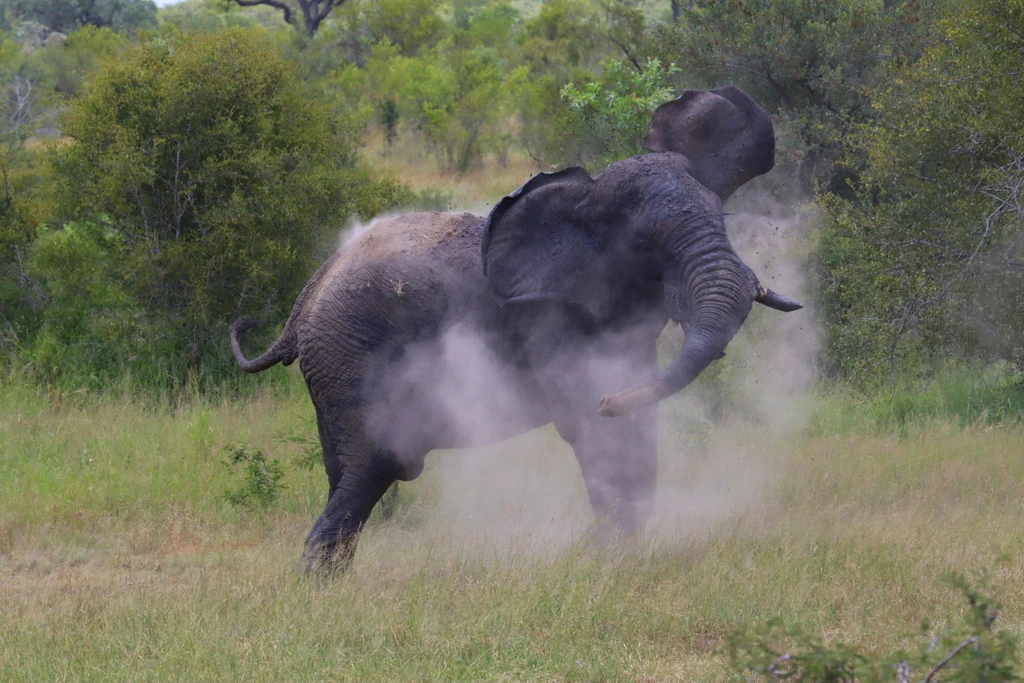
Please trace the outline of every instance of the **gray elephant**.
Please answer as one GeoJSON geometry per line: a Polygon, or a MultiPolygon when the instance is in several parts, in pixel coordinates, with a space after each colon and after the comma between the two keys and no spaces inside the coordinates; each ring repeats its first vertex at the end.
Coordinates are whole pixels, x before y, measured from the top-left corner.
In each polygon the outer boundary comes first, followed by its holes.
{"type": "Polygon", "coordinates": [[[756,302],[787,312],[801,305],[765,289],[728,243],[721,204],[741,185],[774,166],[774,131],[769,117],[742,90],[729,86],[709,91],[690,90],[656,109],[643,145],[651,152],[612,164],[594,179],[579,167],[537,175],[499,202],[486,219],[466,214],[412,213],[380,220],[332,256],[305,286],[279,338],[258,359],[246,360],[237,340],[255,322],[244,318],[231,325],[231,348],[240,367],[249,373],[298,360],[315,408],[329,486],[327,506],[305,540],[304,561],[310,566],[345,567],[353,555],[359,532],[374,506],[394,481],[416,479],[430,450],[496,442],[552,421],[577,457],[599,528],[635,534],[652,511],[657,465],[655,403],[687,386],[724,350],[756,302]],[[655,341],[669,319],[682,325],[686,339],[676,359],[658,372],[655,341]],[[467,374],[479,387],[456,405],[445,399],[447,387],[466,384],[467,374]]]}

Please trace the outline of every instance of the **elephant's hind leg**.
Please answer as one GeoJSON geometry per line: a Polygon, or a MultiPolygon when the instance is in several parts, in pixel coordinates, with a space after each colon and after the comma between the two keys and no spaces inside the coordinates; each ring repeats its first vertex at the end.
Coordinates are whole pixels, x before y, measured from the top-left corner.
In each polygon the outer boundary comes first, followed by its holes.
{"type": "Polygon", "coordinates": [[[422,458],[411,460],[412,465],[403,463],[366,433],[364,411],[357,408],[349,408],[343,411],[317,407],[317,418],[329,486],[328,501],[324,510],[307,536],[303,553],[303,561],[307,569],[320,568],[345,570],[354,555],[359,535],[373,508],[396,480],[413,478],[418,472],[410,471],[415,463],[422,463],[422,458]]]}
{"type": "Polygon", "coordinates": [[[331,494],[325,509],[307,536],[303,556],[307,569],[346,570],[354,555],[359,535],[372,510],[392,484],[398,479],[393,464],[393,459],[382,453],[375,453],[346,467],[340,480],[331,494]]]}

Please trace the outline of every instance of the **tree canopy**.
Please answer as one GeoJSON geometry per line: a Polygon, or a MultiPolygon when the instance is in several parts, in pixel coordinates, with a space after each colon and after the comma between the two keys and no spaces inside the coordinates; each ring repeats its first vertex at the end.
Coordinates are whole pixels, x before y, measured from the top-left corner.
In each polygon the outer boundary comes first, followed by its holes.
{"type": "Polygon", "coordinates": [[[131,366],[131,358],[161,356],[172,366],[199,369],[222,356],[224,325],[243,310],[262,309],[281,315],[313,266],[324,230],[353,214],[371,215],[390,205],[398,188],[371,181],[356,159],[329,107],[292,76],[293,67],[280,56],[260,29],[231,29],[215,34],[173,34],[162,40],[148,40],[111,62],[89,82],[86,95],[74,101],[58,122],[69,142],[55,149],[52,168],[58,229],[48,228],[34,249],[29,272],[50,298],[34,360],[42,370],[68,363],[68,353],[88,353],[89,343],[104,351],[115,371],[131,366]]]}
{"type": "Polygon", "coordinates": [[[1021,192],[1024,187],[1024,92],[1020,77],[1024,54],[1024,2],[981,0],[938,23],[941,39],[926,49],[920,60],[897,67],[875,97],[877,114],[851,136],[865,162],[851,199],[828,198],[828,218],[820,253],[820,274],[832,337],[833,354],[846,368],[862,370],[881,363],[886,366],[922,354],[1009,360],[1024,368],[1024,206],[1021,192]]]}
{"type": "Polygon", "coordinates": [[[157,9],[153,0],[0,0],[0,11],[6,28],[12,28],[22,22],[36,22],[53,31],[68,33],[80,26],[88,25],[113,28],[117,30],[133,31],[139,28],[155,28],[157,9]]]}

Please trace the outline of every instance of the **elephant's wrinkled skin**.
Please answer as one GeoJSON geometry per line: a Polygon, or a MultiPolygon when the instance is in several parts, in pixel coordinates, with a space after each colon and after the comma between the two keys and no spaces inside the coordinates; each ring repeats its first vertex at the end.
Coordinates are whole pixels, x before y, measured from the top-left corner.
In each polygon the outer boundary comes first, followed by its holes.
{"type": "Polygon", "coordinates": [[[550,421],[574,449],[598,522],[628,534],[637,531],[652,509],[656,473],[655,402],[682,389],[722,353],[756,301],[783,311],[800,306],[763,288],[733,250],[726,235],[721,204],[738,186],[773,167],[774,137],[770,120],[746,94],[731,86],[711,91],[689,91],[656,110],[644,145],[653,152],[613,164],[593,179],[580,167],[536,176],[496,205],[487,220],[467,214],[413,213],[381,220],[333,256],[305,286],[279,339],[259,359],[245,360],[237,338],[253,322],[241,319],[232,326],[232,348],[241,368],[251,373],[298,359],[315,406],[329,484],[328,505],[306,539],[305,559],[309,565],[344,566],[351,558],[359,530],[391,483],[418,477],[429,450],[504,439],[550,421]],[[463,401],[474,408],[467,426],[463,409],[437,397],[448,385],[464,380],[466,356],[445,346],[455,332],[488,358],[486,384],[463,401]],[[681,324],[687,336],[678,357],[659,373],[654,344],[669,319],[681,324]]]}

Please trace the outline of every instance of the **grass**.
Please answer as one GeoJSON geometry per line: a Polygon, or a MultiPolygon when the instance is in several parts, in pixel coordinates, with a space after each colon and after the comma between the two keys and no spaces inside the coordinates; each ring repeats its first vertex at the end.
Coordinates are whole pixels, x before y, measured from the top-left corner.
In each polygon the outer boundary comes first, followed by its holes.
{"type": "Polygon", "coordinates": [[[852,401],[850,392],[832,392],[821,397],[824,401],[831,404],[829,409],[816,411],[813,427],[824,431],[857,433],[864,432],[882,433],[897,432],[905,434],[917,424],[939,421],[949,421],[956,425],[981,427],[1020,422],[1024,415],[1024,381],[1020,375],[998,365],[986,367],[952,366],[921,379],[906,379],[882,385],[852,401]]]}
{"type": "Polygon", "coordinates": [[[191,398],[177,403],[132,397],[60,399],[18,386],[0,387],[0,666],[5,681],[208,680],[242,681],[395,680],[731,680],[719,648],[730,634],[773,618],[885,652],[929,617],[936,627],[957,616],[961,602],[942,576],[952,571],[977,573],[991,568],[1003,626],[1019,632],[1024,628],[1024,507],[1024,429],[1014,425],[927,420],[895,432],[831,430],[820,416],[802,433],[769,437],[753,427],[729,422],[712,427],[705,455],[679,453],[672,427],[666,425],[656,524],[639,553],[595,553],[578,540],[590,517],[571,452],[546,429],[489,449],[433,454],[422,479],[402,487],[398,512],[390,521],[371,519],[350,574],[335,580],[312,579],[294,570],[303,536],[323,505],[323,474],[301,467],[302,446],[283,437],[314,432],[310,407],[297,377],[244,401],[191,398]],[[221,450],[229,443],[243,443],[281,459],[286,475],[279,500],[262,514],[231,507],[220,496],[239,483],[221,450]]]}
{"type": "MultiPolygon", "coordinates": [[[[638,552],[595,551],[580,540],[591,517],[572,452],[546,428],[492,448],[432,454],[422,478],[401,488],[397,513],[389,520],[372,517],[349,574],[331,581],[308,577],[295,569],[303,537],[322,508],[326,485],[321,470],[308,467],[308,440],[316,436],[311,407],[297,372],[283,369],[249,397],[213,397],[193,389],[178,397],[140,396],[129,381],[106,396],[36,389],[0,379],[0,681],[644,681],[741,679],[720,652],[730,635],[777,617],[832,641],[845,640],[877,653],[891,651],[927,617],[935,630],[959,619],[963,601],[944,578],[949,572],[989,573],[1004,628],[1024,632],[1024,457],[1023,394],[1003,375],[956,372],[866,398],[825,390],[812,400],[780,401],[761,385],[750,402],[738,400],[732,412],[765,419],[783,410],[803,416],[772,432],[735,419],[709,423],[695,400],[676,398],[664,408],[657,515],[638,552]],[[226,465],[228,446],[258,449],[283,464],[283,487],[266,509],[229,505],[225,495],[244,485],[243,473],[226,465]]],[[[450,196],[452,205],[485,214],[491,203],[538,170],[522,158],[457,179],[443,177],[408,144],[383,153],[378,139],[365,152],[375,165],[395,172],[416,189],[450,196]]]]}

